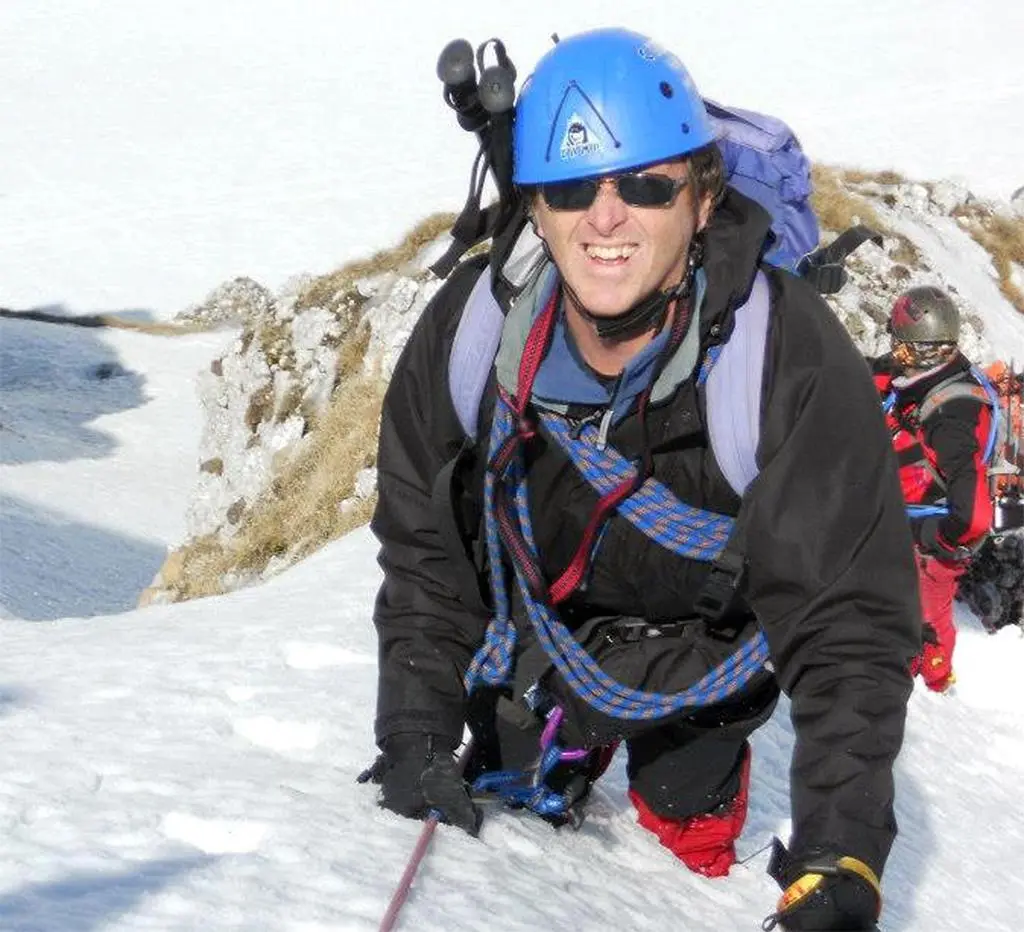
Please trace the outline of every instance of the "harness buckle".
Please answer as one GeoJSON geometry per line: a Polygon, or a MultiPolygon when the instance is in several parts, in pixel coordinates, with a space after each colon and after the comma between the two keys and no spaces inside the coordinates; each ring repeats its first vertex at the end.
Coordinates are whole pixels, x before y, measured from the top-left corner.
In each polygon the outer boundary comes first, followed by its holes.
{"type": "Polygon", "coordinates": [[[603,638],[609,644],[614,645],[636,643],[645,640],[681,636],[686,625],[696,619],[691,618],[662,622],[652,622],[642,619],[619,620],[609,624],[603,632],[603,638]]]}
{"type": "Polygon", "coordinates": [[[696,596],[694,602],[694,611],[712,627],[720,627],[720,623],[733,603],[745,573],[745,565],[742,557],[724,551],[713,564],[711,570],[696,596]]]}

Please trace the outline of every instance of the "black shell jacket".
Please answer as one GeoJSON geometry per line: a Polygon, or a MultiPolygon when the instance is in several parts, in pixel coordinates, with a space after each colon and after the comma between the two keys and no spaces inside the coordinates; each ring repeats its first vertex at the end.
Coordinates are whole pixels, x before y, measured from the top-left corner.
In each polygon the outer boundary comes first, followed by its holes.
{"type": "MultiPolygon", "coordinates": [[[[742,594],[767,636],[779,686],[789,695],[796,739],[791,775],[794,856],[819,846],[861,859],[881,872],[895,834],[892,768],[903,739],[910,661],[920,648],[920,619],[913,551],[892,449],[868,367],[839,322],[810,286],[790,274],[766,267],[772,296],[763,390],[758,476],[742,500],[747,568],[742,594]]],[[[483,263],[461,265],[436,295],[416,325],[393,374],[383,406],[378,465],[379,501],[373,521],[385,577],[374,611],[379,637],[378,743],[395,733],[426,732],[462,740],[464,703],[463,676],[489,621],[480,532],[483,464],[490,420],[484,401],[478,445],[465,440],[448,392],[447,360],[464,303],[483,263]]],[[[580,616],[605,613],[664,619],[686,614],[708,567],[670,554],[616,515],[609,523],[586,593],[574,595],[569,611],[580,616]]],[[[686,503],[735,516],[741,505],[708,450],[702,401],[689,378],[647,415],[655,475],[686,503]]],[[[768,215],[751,201],[730,190],[705,233],[706,289],[699,325],[702,346],[728,338],[733,312],[748,295],[768,228],[768,215]]],[[[556,445],[539,436],[528,451],[530,507],[544,572],[553,580],[569,563],[597,496],[556,445]]],[[[639,452],[640,433],[634,412],[612,429],[609,442],[629,457],[639,452]]]]}

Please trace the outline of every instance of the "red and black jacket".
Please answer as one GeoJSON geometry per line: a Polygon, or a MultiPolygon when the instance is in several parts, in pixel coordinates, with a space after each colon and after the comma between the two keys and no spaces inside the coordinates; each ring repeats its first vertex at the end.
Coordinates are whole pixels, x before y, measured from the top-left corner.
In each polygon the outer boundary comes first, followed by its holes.
{"type": "Polygon", "coordinates": [[[992,410],[981,387],[973,377],[969,360],[958,352],[952,360],[912,379],[905,379],[886,369],[885,357],[875,363],[875,382],[883,398],[889,400],[887,419],[898,461],[900,481],[905,500],[910,505],[946,505],[949,513],[940,519],[938,528],[939,540],[951,548],[975,546],[990,531],[993,505],[988,487],[985,451],[991,428],[992,410]]]}

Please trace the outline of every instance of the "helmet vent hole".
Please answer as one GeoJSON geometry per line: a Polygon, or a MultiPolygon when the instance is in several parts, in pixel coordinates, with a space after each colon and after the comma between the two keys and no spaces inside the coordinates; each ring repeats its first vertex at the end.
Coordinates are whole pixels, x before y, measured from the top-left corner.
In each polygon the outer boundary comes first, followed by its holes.
{"type": "Polygon", "coordinates": [[[689,124],[685,122],[681,124],[681,129],[684,134],[689,134],[690,130],[689,124]]]}
{"type": "Polygon", "coordinates": [[[671,85],[667,81],[662,81],[659,86],[661,94],[666,98],[669,99],[673,97],[674,91],[671,85]]]}

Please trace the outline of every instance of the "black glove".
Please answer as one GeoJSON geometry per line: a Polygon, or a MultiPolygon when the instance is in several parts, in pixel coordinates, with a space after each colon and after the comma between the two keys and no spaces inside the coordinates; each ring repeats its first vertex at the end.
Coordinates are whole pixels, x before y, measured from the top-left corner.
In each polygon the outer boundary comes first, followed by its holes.
{"type": "Polygon", "coordinates": [[[381,787],[380,805],[408,818],[422,819],[435,814],[443,821],[461,828],[474,837],[479,833],[482,815],[470,798],[454,758],[454,742],[441,736],[403,733],[391,736],[384,740],[383,751],[371,767],[357,778],[359,782],[373,782],[381,787]]]}
{"type": "Polygon", "coordinates": [[[946,563],[958,563],[970,558],[972,550],[966,547],[953,545],[947,542],[942,536],[939,529],[941,518],[932,516],[912,524],[914,535],[918,548],[923,554],[934,557],[946,563]]]}
{"type": "Polygon", "coordinates": [[[787,932],[874,932],[881,905],[881,898],[878,880],[871,868],[856,858],[836,856],[824,851],[798,859],[792,859],[780,841],[775,838],[773,854],[767,870],[784,891],[775,912],[765,920],[762,927],[767,931],[779,926],[787,932]]]}

